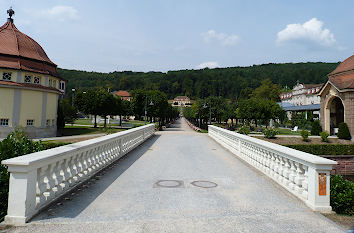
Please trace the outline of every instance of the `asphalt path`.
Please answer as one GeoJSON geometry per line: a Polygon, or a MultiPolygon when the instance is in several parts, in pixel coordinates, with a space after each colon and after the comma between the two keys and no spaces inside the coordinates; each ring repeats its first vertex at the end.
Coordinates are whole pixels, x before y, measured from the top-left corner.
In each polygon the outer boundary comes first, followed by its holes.
{"type": "Polygon", "coordinates": [[[67,198],[53,205],[36,217],[23,227],[12,228],[9,232],[195,232],[332,232],[346,232],[336,224],[318,213],[313,212],[299,200],[259,172],[245,164],[210,138],[205,134],[193,132],[182,118],[169,129],[159,132],[145,143],[118,161],[109,169],[100,174],[86,186],[77,190],[67,198]]]}

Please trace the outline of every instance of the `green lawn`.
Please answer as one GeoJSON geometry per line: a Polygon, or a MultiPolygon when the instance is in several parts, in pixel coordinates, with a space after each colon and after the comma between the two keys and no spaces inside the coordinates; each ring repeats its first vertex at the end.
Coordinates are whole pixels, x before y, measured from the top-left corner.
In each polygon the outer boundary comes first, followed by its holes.
{"type": "Polygon", "coordinates": [[[299,130],[296,132],[291,131],[291,129],[277,128],[276,129],[279,133],[277,134],[282,135],[300,135],[300,131],[299,130]]]}
{"type": "MultiPolygon", "coordinates": [[[[125,122],[123,120],[122,126],[125,127],[133,127],[131,128],[138,127],[144,125],[144,121],[133,120],[129,120],[131,121],[125,122]]],[[[93,125],[92,120],[93,119],[79,119],[74,121],[74,124],[85,125],[93,125]]],[[[109,124],[107,123],[108,126],[118,126],[120,125],[116,123],[112,124],[109,124]]],[[[104,125],[103,123],[99,123],[98,126],[102,126],[104,125]]]]}
{"type": "Polygon", "coordinates": [[[85,126],[70,126],[66,125],[64,129],[60,129],[58,130],[61,134],[63,136],[85,135],[104,133],[114,133],[119,132],[124,130],[125,129],[106,128],[107,129],[101,128],[96,128],[85,126]]]}

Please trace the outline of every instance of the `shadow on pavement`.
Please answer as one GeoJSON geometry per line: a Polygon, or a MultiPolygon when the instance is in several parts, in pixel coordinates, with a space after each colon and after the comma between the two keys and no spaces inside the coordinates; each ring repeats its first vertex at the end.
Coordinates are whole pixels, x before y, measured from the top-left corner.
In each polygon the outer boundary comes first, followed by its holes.
{"type": "Polygon", "coordinates": [[[80,214],[84,210],[114,182],[136,161],[148,151],[153,144],[157,141],[160,135],[155,135],[121,158],[111,164],[99,172],[90,179],[79,186],[43,210],[30,221],[34,222],[42,220],[60,218],[74,218],[80,214]]]}

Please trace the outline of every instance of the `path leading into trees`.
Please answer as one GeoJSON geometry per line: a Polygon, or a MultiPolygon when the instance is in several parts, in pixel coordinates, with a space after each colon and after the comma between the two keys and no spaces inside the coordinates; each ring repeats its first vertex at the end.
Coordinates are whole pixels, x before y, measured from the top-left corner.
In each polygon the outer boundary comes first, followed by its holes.
{"type": "Polygon", "coordinates": [[[75,191],[70,197],[53,206],[36,217],[24,227],[13,228],[9,232],[194,232],[317,232],[346,232],[336,224],[319,214],[312,211],[301,202],[260,173],[249,167],[243,163],[205,134],[196,133],[190,129],[184,120],[179,120],[173,127],[161,132],[157,132],[155,136],[120,160],[101,174],[86,187],[75,191]]]}

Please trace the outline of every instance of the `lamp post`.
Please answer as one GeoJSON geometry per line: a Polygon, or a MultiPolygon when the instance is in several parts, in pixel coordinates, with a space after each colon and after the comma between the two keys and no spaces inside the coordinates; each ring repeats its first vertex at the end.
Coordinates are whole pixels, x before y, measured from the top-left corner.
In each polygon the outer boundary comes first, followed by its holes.
{"type": "Polygon", "coordinates": [[[211,126],[211,103],[210,101],[209,108],[209,123],[211,126]]]}
{"type": "MultiPolygon", "coordinates": [[[[147,116],[147,98],[146,96],[145,103],[145,123],[144,123],[146,126],[147,116]]],[[[149,105],[149,106],[153,106],[154,104],[152,100],[151,101],[149,105]]]]}
{"type": "Polygon", "coordinates": [[[206,109],[208,107],[206,103],[204,103],[203,108],[206,109]]]}
{"type": "MultiPolygon", "coordinates": [[[[149,105],[150,106],[152,107],[154,104],[152,100],[151,101],[149,105]]],[[[152,123],[152,110],[151,113],[151,119],[150,123],[152,123]]]]}
{"type": "Polygon", "coordinates": [[[74,88],[72,88],[72,107],[74,104],[74,97],[76,89],[74,88]]]}

